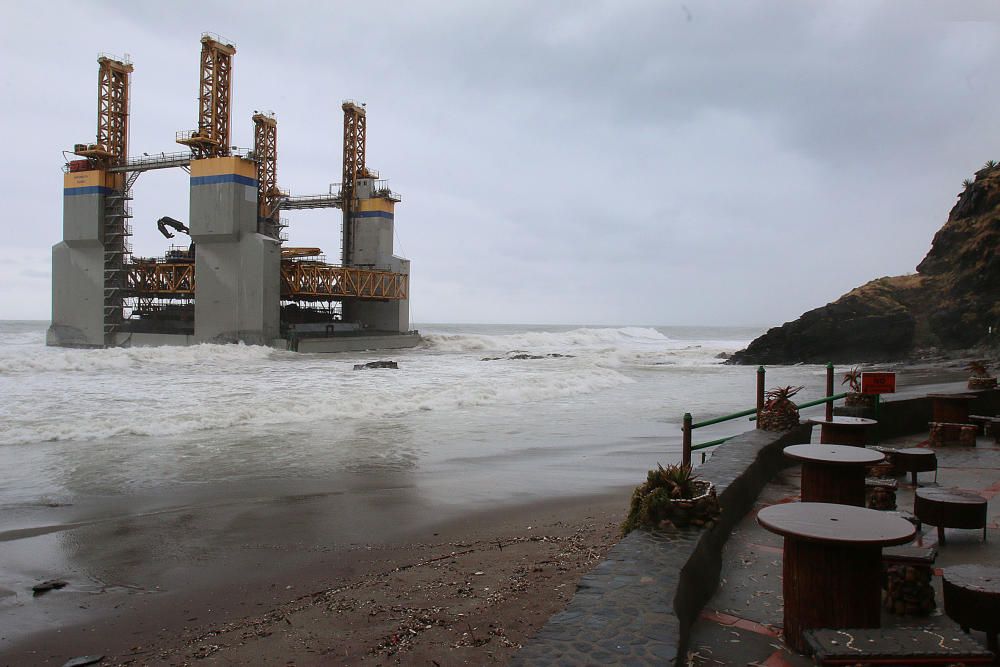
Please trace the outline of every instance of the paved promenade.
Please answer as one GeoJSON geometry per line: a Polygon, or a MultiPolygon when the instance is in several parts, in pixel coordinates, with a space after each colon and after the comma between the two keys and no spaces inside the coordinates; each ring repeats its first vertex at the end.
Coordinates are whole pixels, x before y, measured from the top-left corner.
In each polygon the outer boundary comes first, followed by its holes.
{"type": "MultiPolygon", "coordinates": [[[[637,531],[624,539],[601,565],[583,579],[568,609],[554,617],[514,658],[513,665],[670,665],[683,635],[677,618],[694,617],[686,656],[681,659],[689,665],[756,665],[769,667],[811,665],[813,661],[792,651],[782,642],[782,539],[756,525],[756,511],[771,504],[799,500],[799,466],[788,467],[770,479],[757,498],[751,510],[737,522],[728,536],[675,534],[669,539],[637,531]],[[685,599],[698,597],[687,593],[678,569],[697,562],[707,573],[694,576],[708,581],[718,563],[710,563],[713,542],[722,555],[719,584],[710,600],[699,611],[684,612],[685,599]]],[[[933,473],[921,473],[920,486],[956,487],[977,492],[988,498],[988,539],[984,544],[981,530],[948,529],[946,545],[940,547],[933,577],[938,609],[927,617],[902,617],[883,612],[882,627],[925,626],[954,630],[958,628],[942,611],[940,569],[956,564],[1000,564],[1000,504],[993,499],[1000,491],[1000,450],[991,437],[979,437],[976,448],[936,448],[940,470],[935,484],[933,473]]],[[[738,468],[745,468],[767,448],[723,461],[716,455],[700,471],[709,472],[723,495],[738,468]]],[[[897,508],[912,512],[914,496],[908,478],[898,477],[897,508]]],[[[885,446],[898,448],[926,446],[927,432],[882,442],[885,446]]],[[[937,528],[923,525],[914,543],[929,546],[937,543],[937,528]]],[[[973,630],[972,637],[985,646],[985,635],[973,630]]],[[[746,495],[748,488],[730,489],[731,494],[746,495]]],[[[810,437],[818,443],[818,430],[810,437]]],[[[752,446],[755,435],[747,434],[752,446]]]]}
{"type": "MultiPolygon", "coordinates": [[[[783,607],[781,593],[782,538],[759,527],[754,512],[744,518],[733,532],[724,549],[722,581],[716,594],[705,607],[693,629],[689,651],[692,665],[765,665],[769,667],[812,665],[813,661],[791,651],[781,641],[783,607]]],[[[935,448],[939,464],[936,486],[955,487],[978,492],[989,499],[987,541],[983,543],[981,530],[947,529],[947,544],[939,547],[935,568],[934,584],[938,608],[929,616],[899,616],[883,611],[882,627],[916,626],[958,630],[956,624],[943,614],[940,570],[945,567],[966,563],[1000,565],[1000,504],[994,498],[1000,491],[1000,449],[991,438],[979,437],[976,448],[935,448]]],[[[767,486],[758,501],[757,510],[773,503],[799,500],[799,466],[787,469],[767,486]]],[[[897,497],[898,509],[912,512],[914,496],[907,479],[900,476],[897,497]]],[[[892,440],[881,444],[895,448],[926,446],[927,433],[892,440]]],[[[932,545],[937,543],[936,527],[924,525],[917,535],[915,544],[932,545]]],[[[932,473],[920,473],[920,486],[935,486],[932,473]]],[[[984,646],[986,641],[983,633],[973,631],[972,636],[984,646]]]]}

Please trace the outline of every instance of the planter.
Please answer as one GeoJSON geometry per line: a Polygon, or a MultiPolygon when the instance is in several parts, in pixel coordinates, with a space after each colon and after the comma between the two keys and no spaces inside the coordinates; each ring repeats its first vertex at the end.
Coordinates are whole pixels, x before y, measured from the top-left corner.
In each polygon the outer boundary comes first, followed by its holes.
{"type": "Polygon", "coordinates": [[[997,377],[969,377],[967,386],[969,390],[985,390],[997,388],[997,377]]]}
{"type": "Polygon", "coordinates": [[[975,425],[967,424],[949,423],[941,422],[929,422],[929,445],[933,447],[945,447],[949,446],[976,447],[976,437],[978,429],[975,425]]]}
{"type": "Polygon", "coordinates": [[[693,480],[692,485],[694,492],[691,498],[670,498],[666,487],[658,487],[651,490],[646,485],[638,486],[633,494],[630,514],[623,527],[623,532],[628,532],[634,528],[659,529],[698,527],[711,527],[718,518],[721,511],[713,484],[705,480],[693,480]]]}
{"type": "Polygon", "coordinates": [[[764,410],[760,412],[759,424],[759,428],[767,431],[776,432],[787,431],[799,426],[800,420],[798,412],[770,411],[764,410]]]}
{"type": "Polygon", "coordinates": [[[869,408],[874,409],[877,402],[877,394],[864,394],[853,392],[846,395],[844,404],[848,407],[857,408],[869,408]]]}
{"type": "Polygon", "coordinates": [[[669,528],[673,527],[684,528],[690,526],[701,527],[714,522],[719,517],[720,509],[714,486],[711,482],[700,480],[694,482],[696,492],[701,492],[690,499],[669,499],[665,515],[657,524],[657,528],[669,528]]]}

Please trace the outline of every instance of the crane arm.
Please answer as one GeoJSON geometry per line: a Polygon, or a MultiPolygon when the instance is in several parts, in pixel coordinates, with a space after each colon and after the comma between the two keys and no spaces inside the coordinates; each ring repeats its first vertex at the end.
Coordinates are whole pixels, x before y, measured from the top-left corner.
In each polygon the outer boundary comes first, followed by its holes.
{"type": "Polygon", "coordinates": [[[163,216],[157,222],[158,230],[167,238],[173,238],[174,234],[170,233],[167,228],[168,226],[179,232],[187,234],[189,233],[189,228],[181,222],[167,216],[163,216]]]}

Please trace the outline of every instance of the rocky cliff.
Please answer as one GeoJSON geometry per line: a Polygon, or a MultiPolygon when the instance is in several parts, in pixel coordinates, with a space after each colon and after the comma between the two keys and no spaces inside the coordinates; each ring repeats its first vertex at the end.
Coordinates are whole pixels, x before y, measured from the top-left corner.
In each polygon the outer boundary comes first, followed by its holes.
{"type": "Polygon", "coordinates": [[[756,364],[821,363],[848,363],[905,359],[924,349],[961,350],[982,346],[1000,346],[1000,184],[1000,167],[991,161],[975,174],[975,180],[967,180],[945,225],[936,233],[930,250],[912,275],[879,278],[853,290],[828,305],[807,312],[795,321],[771,329],[732,357],[730,363],[756,364]]]}

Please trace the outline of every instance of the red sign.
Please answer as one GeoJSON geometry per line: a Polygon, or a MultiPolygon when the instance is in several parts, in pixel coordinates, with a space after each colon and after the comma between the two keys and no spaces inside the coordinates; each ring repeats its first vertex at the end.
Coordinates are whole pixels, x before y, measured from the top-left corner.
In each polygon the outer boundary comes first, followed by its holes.
{"type": "Polygon", "coordinates": [[[895,393],[895,373],[889,372],[863,372],[861,376],[861,393],[866,394],[874,394],[895,393]]]}

